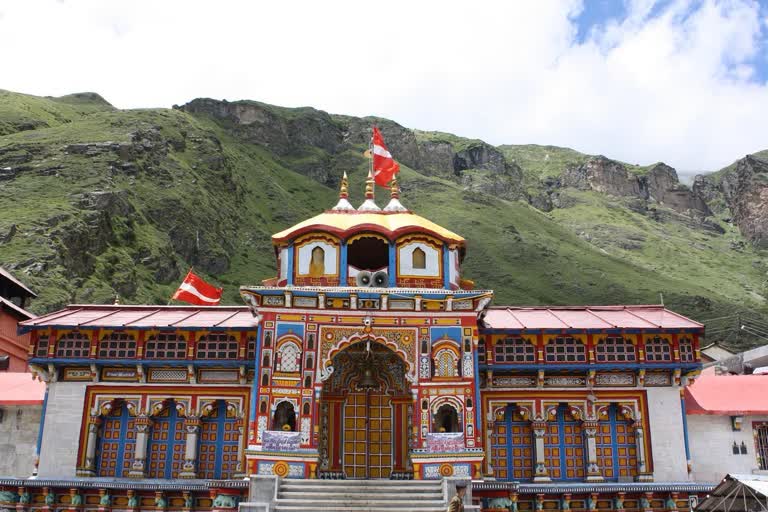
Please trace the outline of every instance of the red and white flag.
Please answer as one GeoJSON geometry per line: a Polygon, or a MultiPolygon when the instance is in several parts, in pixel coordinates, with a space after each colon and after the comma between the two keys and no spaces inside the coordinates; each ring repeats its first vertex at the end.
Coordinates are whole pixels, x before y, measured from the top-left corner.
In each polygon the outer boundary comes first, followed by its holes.
{"type": "Polygon", "coordinates": [[[190,270],[182,283],[174,294],[172,298],[173,299],[197,305],[210,306],[218,305],[221,299],[223,288],[218,288],[206,282],[190,270]]]}
{"type": "Polygon", "coordinates": [[[400,168],[398,163],[394,160],[384,143],[382,135],[378,128],[374,126],[373,131],[372,145],[373,161],[374,179],[376,183],[381,186],[386,186],[393,178],[400,168]]]}

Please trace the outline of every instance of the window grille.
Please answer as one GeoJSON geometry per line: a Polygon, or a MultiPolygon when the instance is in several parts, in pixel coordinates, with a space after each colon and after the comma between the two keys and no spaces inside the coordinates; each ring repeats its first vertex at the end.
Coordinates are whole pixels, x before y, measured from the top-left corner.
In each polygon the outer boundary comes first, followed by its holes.
{"type": "Polygon", "coordinates": [[[494,359],[496,363],[531,363],[535,362],[535,347],[531,343],[524,339],[519,337],[507,337],[496,341],[494,359]]]}
{"type": "Polygon", "coordinates": [[[440,377],[457,377],[457,357],[450,349],[442,349],[435,355],[435,376],[440,377]]]}
{"type": "Polygon", "coordinates": [[[223,333],[212,333],[200,338],[197,345],[197,359],[237,359],[238,343],[234,337],[223,333]]]}
{"type": "Polygon", "coordinates": [[[479,341],[478,346],[478,360],[479,364],[485,364],[486,362],[486,344],[487,340],[485,338],[481,338],[479,341]]]}
{"type": "Polygon", "coordinates": [[[115,333],[103,337],[99,345],[99,358],[135,358],[136,354],[136,342],[133,336],[123,333],[115,333]]]}
{"type": "Polygon", "coordinates": [[[72,332],[62,336],[57,342],[56,357],[69,358],[85,358],[89,357],[90,347],[90,338],[88,335],[78,332],[72,332]]]}
{"type": "Polygon", "coordinates": [[[281,372],[286,372],[291,373],[300,371],[301,349],[294,343],[288,342],[281,345],[276,354],[276,371],[281,372]]]}
{"type": "Polygon", "coordinates": [[[647,341],[645,345],[646,351],[646,360],[658,362],[670,361],[672,360],[671,351],[671,347],[668,339],[656,336],[647,341]]]}
{"type": "Polygon", "coordinates": [[[760,424],[755,427],[756,441],[756,448],[759,465],[759,470],[768,470],[768,424],[760,424]]]}
{"type": "Polygon", "coordinates": [[[173,333],[161,333],[156,335],[151,336],[147,341],[145,349],[145,357],[151,359],[186,359],[187,343],[184,337],[173,333]]]}
{"type": "Polygon", "coordinates": [[[50,337],[47,335],[41,335],[38,339],[38,341],[35,353],[35,357],[47,357],[48,354],[49,342],[50,337]]]}
{"type": "Polygon", "coordinates": [[[684,337],[679,340],[679,353],[681,362],[692,362],[695,360],[694,356],[693,343],[690,338],[684,337]]]}
{"type": "Polygon", "coordinates": [[[547,362],[586,362],[586,353],[584,344],[572,337],[567,336],[553,338],[546,346],[545,355],[547,362]]]}
{"type": "Polygon", "coordinates": [[[596,347],[596,357],[598,362],[632,362],[636,361],[635,347],[630,341],[620,336],[601,338],[596,347]]]}

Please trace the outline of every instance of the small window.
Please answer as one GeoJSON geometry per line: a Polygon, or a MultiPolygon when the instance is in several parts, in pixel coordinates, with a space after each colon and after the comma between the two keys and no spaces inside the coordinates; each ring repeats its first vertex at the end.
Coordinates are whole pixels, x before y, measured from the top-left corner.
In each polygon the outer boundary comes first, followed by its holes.
{"type": "Polygon", "coordinates": [[[597,362],[632,362],[636,361],[635,348],[633,344],[628,340],[620,336],[610,336],[599,340],[596,349],[597,362]]]}
{"type": "Polygon", "coordinates": [[[120,359],[136,357],[136,342],[133,336],[124,333],[114,332],[102,338],[99,345],[99,358],[104,358],[111,359],[116,358],[120,359]]]}
{"type": "Polygon", "coordinates": [[[679,339],[679,353],[681,362],[692,362],[695,360],[694,355],[693,344],[692,339],[685,337],[679,339]]]}
{"type": "Polygon", "coordinates": [[[234,337],[225,333],[212,333],[200,338],[197,345],[197,359],[237,359],[238,347],[238,343],[234,337]]]}
{"type": "Polygon", "coordinates": [[[445,433],[460,432],[459,416],[456,410],[452,405],[445,404],[439,407],[435,415],[435,431],[438,432],[445,433]]]}
{"type": "Polygon", "coordinates": [[[417,269],[426,269],[426,253],[420,248],[418,247],[413,250],[412,255],[412,268],[417,269]]]}
{"type": "Polygon", "coordinates": [[[249,360],[254,360],[256,351],[256,339],[253,335],[247,338],[247,345],[246,358],[249,360]]]}
{"type": "Polygon", "coordinates": [[[272,430],[296,431],[296,415],[293,406],[294,405],[289,402],[284,401],[277,405],[273,418],[272,426],[272,430]]]}
{"type": "Polygon", "coordinates": [[[78,332],[72,332],[60,337],[57,343],[56,353],[56,357],[69,358],[85,358],[89,357],[90,347],[90,339],[88,335],[78,332]]]}
{"type": "Polygon", "coordinates": [[[290,342],[285,342],[277,349],[275,370],[279,372],[284,372],[291,373],[300,371],[301,359],[301,351],[297,344],[290,342]]]}
{"type": "Polygon", "coordinates": [[[656,362],[666,362],[672,360],[670,343],[668,339],[656,336],[647,341],[645,345],[646,353],[646,360],[656,362]]]}
{"type": "Polygon", "coordinates": [[[325,273],[324,261],[325,259],[325,252],[322,247],[317,246],[312,249],[311,254],[311,258],[309,270],[309,275],[313,277],[322,277],[325,273]]]}
{"type": "Polygon", "coordinates": [[[535,362],[535,346],[521,337],[507,337],[497,340],[494,350],[494,361],[497,363],[531,363],[535,362]]]}
{"type": "Polygon", "coordinates": [[[545,356],[547,362],[586,362],[586,353],[584,344],[572,337],[568,336],[561,336],[553,339],[546,345],[545,356]]]}
{"type": "Polygon", "coordinates": [[[173,333],[161,333],[152,336],[147,340],[145,353],[147,359],[186,359],[187,343],[184,337],[173,333]]]}
{"type": "Polygon", "coordinates": [[[49,342],[50,337],[47,335],[41,335],[38,340],[37,346],[35,352],[35,357],[47,357],[48,354],[49,342]]]}
{"type": "Polygon", "coordinates": [[[452,350],[445,348],[438,351],[434,358],[435,376],[438,377],[458,377],[457,364],[458,358],[452,350]]]}

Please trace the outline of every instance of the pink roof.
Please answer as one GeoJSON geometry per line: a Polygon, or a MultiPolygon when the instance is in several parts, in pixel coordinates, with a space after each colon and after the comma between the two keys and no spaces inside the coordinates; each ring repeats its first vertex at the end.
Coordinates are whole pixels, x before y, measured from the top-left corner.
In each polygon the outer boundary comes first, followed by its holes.
{"type": "Polygon", "coordinates": [[[0,375],[0,404],[5,405],[41,405],[43,402],[46,388],[45,383],[38,380],[33,380],[33,374],[20,372],[2,372],[0,375]]]}
{"type": "Polygon", "coordinates": [[[595,306],[561,307],[493,307],[489,309],[483,321],[488,329],[641,329],[650,329],[703,328],[703,325],[666,309],[662,306],[595,306]]]}
{"type": "Polygon", "coordinates": [[[29,312],[10,301],[0,296],[0,307],[5,307],[13,311],[17,314],[23,317],[28,319],[37,317],[33,313],[29,312]]]}
{"type": "Polygon", "coordinates": [[[205,328],[219,327],[238,329],[255,329],[258,322],[246,306],[178,306],[118,305],[70,305],[65,309],[22,322],[22,327],[70,326],[84,328],[205,328]]]}
{"type": "Polygon", "coordinates": [[[703,374],[685,389],[686,407],[687,414],[732,415],[756,415],[768,413],[768,375],[721,375],[703,374]]]}

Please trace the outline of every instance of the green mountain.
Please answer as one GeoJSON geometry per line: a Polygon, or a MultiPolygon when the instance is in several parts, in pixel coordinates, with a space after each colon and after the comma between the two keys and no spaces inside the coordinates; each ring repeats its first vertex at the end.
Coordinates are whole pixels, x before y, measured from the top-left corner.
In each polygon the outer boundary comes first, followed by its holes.
{"type": "MultiPolygon", "coordinates": [[[[368,161],[362,157],[373,121],[380,125],[391,151],[401,162],[402,202],[412,210],[468,238],[464,275],[481,287],[496,290],[496,305],[658,303],[661,295],[668,306],[699,321],[738,312],[768,322],[766,275],[768,264],[761,244],[741,234],[727,207],[713,213],[708,203],[727,200],[712,179],[698,190],[681,186],[673,169],[662,164],[640,167],[550,146],[494,146],[448,134],[407,129],[389,120],[332,115],[310,108],[288,109],[250,101],[231,102],[202,99],[171,109],[117,110],[93,92],[48,99],[0,90],[0,264],[40,293],[31,310],[40,313],[72,302],[112,302],[118,294],[122,303],[166,303],[189,266],[224,288],[226,303],[240,303],[238,288],[276,275],[270,235],[334,205],[341,173],[348,172],[353,205],[361,202],[368,161]]],[[[381,188],[376,192],[382,205],[389,192],[381,188]]],[[[751,343],[758,340],[745,338],[734,343],[751,343]]]]}

